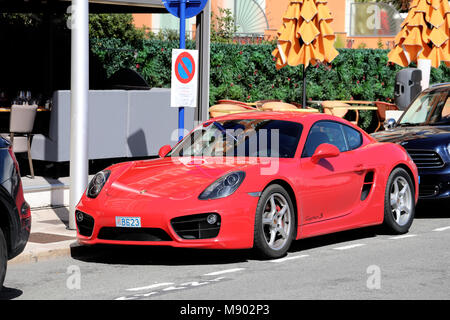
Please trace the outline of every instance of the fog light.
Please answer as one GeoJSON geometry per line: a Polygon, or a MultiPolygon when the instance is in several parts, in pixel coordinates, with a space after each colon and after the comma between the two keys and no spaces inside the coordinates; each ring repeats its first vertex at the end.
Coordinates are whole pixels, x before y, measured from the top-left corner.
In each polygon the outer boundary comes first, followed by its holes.
{"type": "Polygon", "coordinates": [[[208,224],[212,225],[216,223],[217,221],[217,215],[215,214],[211,214],[207,216],[207,220],[208,224]]]}
{"type": "Polygon", "coordinates": [[[77,213],[76,211],[76,218],[78,222],[82,222],[84,219],[84,214],[82,212],[78,211],[77,213]]]}

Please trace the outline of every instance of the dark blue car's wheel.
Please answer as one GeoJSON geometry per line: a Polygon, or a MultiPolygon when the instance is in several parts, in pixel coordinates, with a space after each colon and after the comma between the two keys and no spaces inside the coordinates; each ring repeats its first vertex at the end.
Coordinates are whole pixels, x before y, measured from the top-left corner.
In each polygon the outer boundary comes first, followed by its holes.
{"type": "Polygon", "coordinates": [[[0,228],[0,291],[2,289],[6,273],[7,265],[7,250],[6,241],[3,234],[2,230],[0,228]]]}

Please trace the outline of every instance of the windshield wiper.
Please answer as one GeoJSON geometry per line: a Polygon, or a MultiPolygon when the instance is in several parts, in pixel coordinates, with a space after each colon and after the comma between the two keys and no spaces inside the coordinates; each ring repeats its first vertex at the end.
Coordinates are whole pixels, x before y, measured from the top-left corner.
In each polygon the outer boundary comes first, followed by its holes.
{"type": "Polygon", "coordinates": [[[401,127],[408,126],[417,126],[426,125],[423,123],[415,123],[405,122],[404,123],[400,123],[397,125],[401,127]]]}
{"type": "Polygon", "coordinates": [[[428,124],[430,125],[438,126],[443,125],[450,125],[450,119],[448,120],[443,120],[436,122],[428,124]]]}

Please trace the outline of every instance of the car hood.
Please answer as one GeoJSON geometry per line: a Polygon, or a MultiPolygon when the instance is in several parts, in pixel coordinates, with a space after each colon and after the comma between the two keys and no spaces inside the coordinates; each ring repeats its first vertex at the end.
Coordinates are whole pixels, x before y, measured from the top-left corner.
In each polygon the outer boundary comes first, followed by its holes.
{"type": "Polygon", "coordinates": [[[160,159],[134,162],[131,164],[115,178],[111,175],[112,180],[106,189],[106,193],[110,196],[117,196],[129,194],[144,195],[156,198],[161,198],[177,200],[186,199],[193,197],[197,197],[202,191],[217,179],[229,172],[241,170],[246,171],[251,164],[246,161],[231,164],[223,163],[217,163],[217,159],[200,158],[196,159],[182,158],[166,158],[160,159]]]}
{"type": "Polygon", "coordinates": [[[429,147],[437,146],[443,143],[447,143],[450,139],[450,126],[429,126],[397,127],[393,129],[375,133],[374,132],[371,136],[380,142],[391,142],[399,144],[405,147],[407,146],[413,148],[426,147],[431,148],[429,147]]]}

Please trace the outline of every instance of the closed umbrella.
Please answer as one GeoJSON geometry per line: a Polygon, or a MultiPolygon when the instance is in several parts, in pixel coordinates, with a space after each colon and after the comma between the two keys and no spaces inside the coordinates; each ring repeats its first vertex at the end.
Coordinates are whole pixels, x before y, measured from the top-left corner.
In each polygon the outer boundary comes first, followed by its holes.
{"type": "Polygon", "coordinates": [[[315,65],[320,62],[323,63],[330,62],[340,53],[334,48],[335,35],[329,23],[333,20],[326,0],[297,0],[295,1],[290,1],[288,8],[284,16],[282,25],[278,31],[278,43],[277,47],[272,54],[276,59],[276,68],[280,69],[287,65],[294,66],[303,65],[303,102],[302,107],[306,108],[306,76],[305,71],[309,64],[315,65]]]}
{"type": "MultiPolygon", "coordinates": [[[[395,38],[395,46],[388,54],[389,61],[404,67],[407,67],[410,63],[415,62],[420,65],[425,59],[431,67],[439,68],[441,62],[445,62],[450,67],[450,9],[448,0],[413,0],[406,18],[401,25],[401,30],[395,38]]],[[[424,76],[429,78],[429,74],[424,76]]]]}

